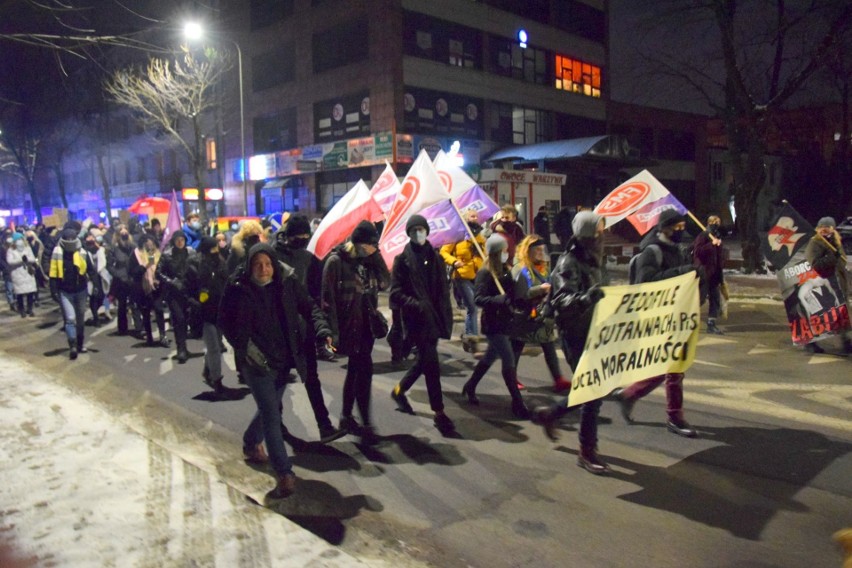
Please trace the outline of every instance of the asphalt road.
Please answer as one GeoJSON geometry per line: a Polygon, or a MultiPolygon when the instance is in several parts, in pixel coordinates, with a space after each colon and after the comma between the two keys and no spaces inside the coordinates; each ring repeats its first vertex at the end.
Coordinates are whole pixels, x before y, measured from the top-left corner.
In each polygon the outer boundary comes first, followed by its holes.
{"type": "MultiPolygon", "coordinates": [[[[295,458],[300,490],[282,505],[279,512],[354,555],[379,547],[399,557],[436,566],[527,566],[790,567],[839,565],[841,556],[830,535],[852,524],[852,359],[839,355],[839,341],[828,342],[829,355],[807,355],[791,345],[780,302],[748,297],[732,302],[725,336],[701,336],[696,361],[685,382],[687,417],[700,431],[699,439],[685,439],[666,432],[663,388],[636,404],[636,425],[626,425],[613,402],[603,404],[599,450],[615,471],[599,478],[576,467],[576,413],[566,417],[560,442],[550,443],[533,423],[513,419],[497,365],[480,384],[480,407],[466,406],[459,392],[475,361],[453,340],[440,345],[447,412],[458,426],[459,438],[443,438],[432,425],[424,383],[420,380],[409,394],[417,416],[398,413],[388,395],[404,371],[391,369],[389,346],[382,340],[374,351],[373,411],[381,442],[371,449],[348,437],[327,446],[300,443],[295,458]]],[[[91,352],[70,363],[57,309],[50,304],[26,321],[4,311],[0,320],[0,345],[8,355],[23,358],[119,414],[147,435],[182,452],[213,451],[221,453],[220,479],[254,498],[240,455],[240,436],[255,407],[244,389],[239,400],[217,401],[201,382],[201,356],[178,366],[174,349],[148,348],[136,340],[111,336],[115,323],[87,332],[91,352]]],[[[284,420],[293,435],[310,442],[317,439],[316,426],[303,388],[297,384],[284,397],[284,420]]],[[[519,371],[530,406],[554,400],[542,357],[524,356],[519,371]]],[[[319,364],[331,416],[339,417],[345,361],[319,364]]],[[[190,351],[201,354],[202,342],[190,340],[190,351]]],[[[230,369],[225,384],[239,388],[230,369]]]]}

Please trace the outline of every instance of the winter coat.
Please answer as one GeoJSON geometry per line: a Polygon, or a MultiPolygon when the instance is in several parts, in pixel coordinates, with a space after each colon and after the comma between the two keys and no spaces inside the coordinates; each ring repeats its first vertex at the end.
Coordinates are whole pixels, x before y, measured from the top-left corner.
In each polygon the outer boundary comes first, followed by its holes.
{"type": "Polygon", "coordinates": [[[591,287],[606,285],[606,274],[598,258],[583,247],[576,240],[570,239],[567,249],[559,258],[551,274],[551,303],[555,311],[557,324],[562,334],[567,337],[586,337],[593,313],[594,303],[586,294],[591,287]]]}
{"type": "Polygon", "coordinates": [[[187,291],[191,304],[199,306],[202,320],[207,323],[217,324],[219,308],[229,276],[224,259],[219,254],[213,255],[205,253],[198,253],[190,261],[190,265],[186,275],[187,291]]]}
{"type": "MultiPolygon", "coordinates": [[[[540,272],[529,266],[518,264],[512,270],[514,281],[514,296],[516,300],[515,305],[529,311],[531,316],[535,315],[534,312],[545,298],[547,292],[542,285],[550,282],[550,277],[545,265],[540,272]]],[[[557,339],[554,323],[552,317],[538,322],[535,329],[518,338],[530,343],[536,343],[551,342],[557,339]]]]}
{"type": "Polygon", "coordinates": [[[440,338],[449,339],[452,331],[453,320],[446,272],[439,256],[427,241],[420,249],[419,254],[415,252],[415,245],[408,243],[401,254],[396,257],[393,264],[389,293],[391,309],[400,309],[404,328],[409,336],[415,343],[419,341],[436,341],[440,338]]]}
{"type": "Polygon", "coordinates": [[[152,254],[154,261],[153,266],[149,267],[147,259],[148,253],[138,246],[131,256],[128,265],[128,273],[132,281],[131,298],[142,308],[150,309],[158,306],[162,297],[161,287],[156,279],[156,268],[161,258],[160,250],[156,248],[152,254]]]}
{"type": "Polygon", "coordinates": [[[506,238],[508,243],[509,265],[513,264],[515,251],[518,244],[522,241],[525,236],[524,228],[516,221],[514,222],[504,221],[497,221],[491,224],[491,228],[493,232],[498,232],[506,238]]]}
{"type": "Polygon", "coordinates": [[[15,295],[29,294],[37,291],[37,285],[35,277],[35,271],[37,268],[34,255],[29,246],[25,246],[22,250],[18,250],[14,245],[6,251],[6,259],[9,269],[15,295]]]}
{"type": "Polygon", "coordinates": [[[298,279],[315,301],[320,302],[323,266],[322,262],[314,255],[306,249],[294,249],[277,243],[274,248],[279,260],[293,269],[298,279]]]}
{"type": "MultiPolygon", "coordinates": [[[[466,239],[456,243],[452,243],[442,246],[440,250],[440,254],[446,264],[453,267],[456,261],[461,261],[463,266],[453,269],[453,277],[468,280],[474,280],[477,273],[483,264],[483,259],[479,252],[470,239],[466,239]]],[[[485,239],[481,233],[475,237],[480,246],[480,249],[484,251],[485,245],[485,239]]]]}
{"type": "Polygon", "coordinates": [[[133,255],[136,247],[129,243],[127,244],[118,244],[107,250],[107,269],[114,280],[120,281],[122,285],[129,287],[131,284],[131,278],[128,270],[130,259],[133,255]]]}
{"type": "Polygon", "coordinates": [[[356,257],[350,242],[335,248],[329,255],[324,265],[321,297],[322,301],[321,306],[327,317],[335,345],[342,354],[354,354],[365,344],[361,339],[370,332],[367,309],[377,309],[378,301],[378,291],[387,288],[389,281],[389,274],[383,260],[378,252],[366,258],[356,257]]]}
{"type": "Polygon", "coordinates": [[[89,278],[88,291],[89,295],[102,296],[109,293],[112,278],[108,270],[106,252],[103,247],[100,247],[94,252],[84,249],[80,252],[87,257],[87,262],[89,266],[89,278]]]}
{"type": "Polygon", "coordinates": [[[160,282],[165,294],[168,298],[182,301],[187,299],[186,282],[186,275],[190,265],[197,253],[187,244],[182,250],[175,247],[173,237],[171,246],[164,252],[157,266],[156,277],[160,282]]]}
{"type": "Polygon", "coordinates": [[[89,265],[81,249],[73,251],[65,251],[60,243],[52,250],[49,274],[51,281],[51,290],[54,291],[54,285],[60,290],[69,293],[76,293],[87,289],[89,265]],[[69,270],[65,271],[67,266],[69,270]]]}
{"type": "Polygon", "coordinates": [[[714,246],[707,229],[696,237],[693,246],[693,262],[696,267],[700,266],[703,267],[704,272],[707,283],[711,286],[717,286],[723,282],[724,254],[724,250],[722,245],[714,246]]]}
{"type": "Polygon", "coordinates": [[[640,244],[640,256],[636,261],[636,267],[637,283],[659,281],[678,276],[694,270],[693,266],[678,244],[663,242],[659,237],[659,233],[651,231],[640,244]],[[661,253],[661,261],[657,261],[659,254],[650,248],[651,244],[658,245],[661,253]]]}
{"type": "Polygon", "coordinates": [[[825,241],[818,234],[811,238],[805,251],[805,256],[810,265],[821,277],[826,278],[836,274],[844,299],[849,297],[849,276],[846,268],[847,260],[838,232],[834,232],[832,244],[836,251],[830,250],[825,241]]]}
{"type": "Polygon", "coordinates": [[[499,279],[505,294],[501,294],[490,271],[485,267],[481,268],[477,273],[474,284],[474,294],[475,304],[481,308],[480,324],[481,332],[486,335],[511,335],[513,315],[512,307],[514,299],[514,285],[511,273],[504,265],[503,271],[499,279]]]}
{"type": "Polygon", "coordinates": [[[275,260],[276,254],[269,245],[260,244],[251,248],[245,266],[230,277],[225,289],[219,307],[218,323],[227,339],[234,346],[238,360],[245,361],[249,339],[263,353],[272,369],[285,371],[294,366],[303,381],[307,378],[307,365],[303,347],[305,328],[302,319],[311,322],[318,338],[330,337],[331,332],[321,311],[298,281],[293,271],[275,260]],[[249,267],[250,257],[266,252],[273,260],[273,279],[268,286],[261,288],[252,282],[249,267]],[[277,340],[285,341],[286,349],[281,349],[281,345],[277,340]]]}
{"type": "Polygon", "coordinates": [[[196,230],[192,228],[187,224],[185,224],[181,229],[184,233],[186,240],[186,247],[191,249],[196,250],[200,244],[201,238],[203,235],[203,229],[196,230]]]}
{"type": "Polygon", "coordinates": [[[550,228],[548,215],[545,213],[538,213],[535,217],[533,221],[534,233],[538,235],[544,239],[546,243],[550,243],[550,228]]]}

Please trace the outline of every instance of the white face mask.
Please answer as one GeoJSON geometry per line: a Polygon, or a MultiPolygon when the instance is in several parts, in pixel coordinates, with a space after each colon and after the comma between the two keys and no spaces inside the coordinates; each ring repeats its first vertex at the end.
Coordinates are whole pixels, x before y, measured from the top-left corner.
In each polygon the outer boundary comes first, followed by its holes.
{"type": "Polygon", "coordinates": [[[423,229],[416,229],[413,231],[412,240],[418,245],[425,245],[427,238],[427,231],[423,229]]]}
{"type": "Polygon", "coordinates": [[[501,264],[502,262],[504,264],[508,262],[509,257],[509,253],[506,251],[505,251],[501,253],[501,264]]]}
{"type": "Polygon", "coordinates": [[[22,250],[25,248],[25,244],[26,244],[22,239],[18,239],[20,240],[15,241],[15,245],[17,249],[22,250]]]}

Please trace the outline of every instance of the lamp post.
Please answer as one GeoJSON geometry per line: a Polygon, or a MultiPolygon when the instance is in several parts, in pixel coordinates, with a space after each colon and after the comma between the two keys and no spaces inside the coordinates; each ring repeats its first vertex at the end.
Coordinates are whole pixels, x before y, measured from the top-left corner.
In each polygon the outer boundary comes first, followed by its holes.
{"type": "MultiPolygon", "coordinates": [[[[239,100],[240,114],[240,138],[241,160],[242,166],[241,170],[243,186],[243,216],[248,216],[248,163],[246,158],[245,143],[245,128],[244,95],[242,57],[241,48],[235,40],[228,38],[222,38],[233,44],[237,51],[238,67],[239,100]]],[[[201,25],[196,22],[187,22],[184,27],[184,35],[189,40],[198,40],[203,37],[204,31],[201,25]]]]}

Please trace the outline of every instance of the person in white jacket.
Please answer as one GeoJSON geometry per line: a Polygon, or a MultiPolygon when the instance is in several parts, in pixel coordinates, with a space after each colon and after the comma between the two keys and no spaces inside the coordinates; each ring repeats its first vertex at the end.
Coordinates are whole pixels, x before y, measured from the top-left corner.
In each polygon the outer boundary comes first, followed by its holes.
{"type": "Polygon", "coordinates": [[[97,242],[96,235],[89,233],[85,238],[83,249],[84,254],[88,256],[89,273],[88,276],[89,281],[88,284],[89,306],[92,313],[92,322],[95,327],[99,327],[99,318],[98,313],[99,309],[104,303],[104,298],[108,294],[112,278],[107,269],[107,262],[105,250],[97,242]]]}
{"type": "Polygon", "coordinates": [[[34,316],[33,308],[37,289],[37,285],[35,276],[36,262],[32,249],[28,245],[22,233],[16,232],[12,235],[12,246],[6,251],[6,260],[9,268],[18,311],[21,317],[34,316]],[[26,312],[24,305],[26,299],[26,312]]]}

